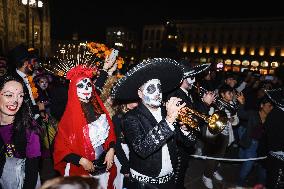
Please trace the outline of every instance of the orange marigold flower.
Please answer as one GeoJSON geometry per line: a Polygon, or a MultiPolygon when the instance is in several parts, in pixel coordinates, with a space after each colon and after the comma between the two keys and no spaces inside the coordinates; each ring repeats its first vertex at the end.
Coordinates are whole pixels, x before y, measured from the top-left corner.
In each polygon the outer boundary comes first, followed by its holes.
{"type": "Polygon", "coordinates": [[[123,68],[122,67],[122,64],[118,64],[117,67],[119,69],[123,68]]]}
{"type": "Polygon", "coordinates": [[[93,49],[93,53],[98,53],[98,50],[97,49],[93,49]]]}
{"type": "Polygon", "coordinates": [[[112,51],[107,50],[103,53],[107,56],[109,56],[111,52],[112,51]]]}

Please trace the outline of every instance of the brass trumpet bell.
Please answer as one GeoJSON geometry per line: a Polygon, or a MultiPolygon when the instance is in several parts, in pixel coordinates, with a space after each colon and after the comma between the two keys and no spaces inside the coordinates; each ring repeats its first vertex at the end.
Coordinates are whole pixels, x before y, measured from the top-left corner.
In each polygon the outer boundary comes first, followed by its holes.
{"type": "Polygon", "coordinates": [[[192,117],[192,115],[194,115],[202,119],[206,122],[208,123],[208,129],[211,134],[218,134],[222,132],[227,124],[228,120],[228,119],[225,112],[221,111],[216,112],[210,116],[205,115],[195,110],[191,109],[187,107],[183,107],[185,108],[182,108],[180,112],[179,111],[178,120],[179,120],[184,124],[189,127],[199,131],[198,123],[197,120],[192,117]]]}

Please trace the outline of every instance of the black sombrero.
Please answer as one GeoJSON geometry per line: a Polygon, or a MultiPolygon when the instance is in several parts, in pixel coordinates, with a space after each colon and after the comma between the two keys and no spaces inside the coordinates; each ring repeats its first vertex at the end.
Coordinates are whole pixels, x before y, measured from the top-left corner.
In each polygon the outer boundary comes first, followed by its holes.
{"type": "Polygon", "coordinates": [[[212,63],[200,64],[202,65],[193,66],[193,64],[189,64],[191,63],[185,61],[181,61],[180,63],[183,67],[183,78],[193,77],[200,73],[201,73],[209,69],[211,64],[212,63]]]}
{"type": "Polygon", "coordinates": [[[265,92],[271,100],[274,103],[278,106],[282,108],[284,108],[284,92],[282,88],[278,88],[280,89],[265,90],[265,92]]]}
{"type": "Polygon", "coordinates": [[[143,61],[126,73],[124,77],[120,78],[116,84],[113,88],[112,93],[112,97],[117,100],[127,101],[128,100],[139,100],[138,94],[138,90],[143,84],[152,79],[160,79],[162,87],[162,92],[168,92],[178,86],[181,82],[183,77],[183,73],[181,65],[174,60],[167,58],[153,58],[155,59],[150,59],[143,61]]]}

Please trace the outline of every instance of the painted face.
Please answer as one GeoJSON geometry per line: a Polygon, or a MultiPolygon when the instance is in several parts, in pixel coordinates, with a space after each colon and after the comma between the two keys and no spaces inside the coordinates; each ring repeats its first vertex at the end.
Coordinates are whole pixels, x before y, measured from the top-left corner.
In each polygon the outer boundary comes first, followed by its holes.
{"type": "Polygon", "coordinates": [[[23,101],[24,96],[23,87],[19,82],[15,81],[10,81],[6,83],[3,88],[0,92],[0,113],[6,115],[10,116],[14,116],[17,113],[21,106],[23,101]]]}
{"type": "Polygon", "coordinates": [[[195,81],[195,77],[190,77],[186,78],[186,79],[189,85],[192,85],[195,81]]]}
{"type": "Polygon", "coordinates": [[[188,86],[187,90],[192,88],[192,86],[195,81],[195,77],[189,77],[185,79],[187,80],[186,81],[188,85],[188,86]]]}
{"type": "Polygon", "coordinates": [[[90,79],[88,78],[84,78],[81,80],[76,84],[77,88],[77,96],[78,96],[80,101],[87,102],[89,102],[90,99],[92,94],[92,84],[90,79]]]}
{"type": "Polygon", "coordinates": [[[160,80],[156,79],[152,79],[146,83],[141,87],[142,95],[142,102],[145,104],[150,106],[151,107],[158,107],[161,105],[162,101],[162,96],[161,85],[160,80]]]}
{"type": "Polygon", "coordinates": [[[45,78],[41,78],[39,81],[39,85],[42,90],[46,90],[48,86],[48,80],[45,78]]]}

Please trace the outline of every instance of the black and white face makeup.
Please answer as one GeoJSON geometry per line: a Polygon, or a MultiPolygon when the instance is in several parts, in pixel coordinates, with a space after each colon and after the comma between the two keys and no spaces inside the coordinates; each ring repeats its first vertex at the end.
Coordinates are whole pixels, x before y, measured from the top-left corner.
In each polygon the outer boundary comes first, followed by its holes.
{"type": "Polygon", "coordinates": [[[88,103],[90,99],[92,94],[92,84],[90,79],[88,78],[84,78],[81,80],[76,84],[77,88],[77,94],[79,98],[80,101],[88,103]]]}
{"type": "Polygon", "coordinates": [[[189,89],[191,89],[193,84],[195,81],[195,77],[190,77],[186,78],[186,79],[189,86],[189,89]]]}
{"type": "Polygon", "coordinates": [[[161,84],[160,80],[156,79],[151,79],[153,80],[150,80],[143,85],[140,90],[141,90],[142,94],[142,102],[145,104],[150,106],[151,107],[158,107],[161,105],[162,101],[162,95],[161,84]]]}
{"type": "Polygon", "coordinates": [[[39,81],[39,85],[42,90],[46,90],[48,86],[48,80],[45,78],[41,78],[39,81]]]}

